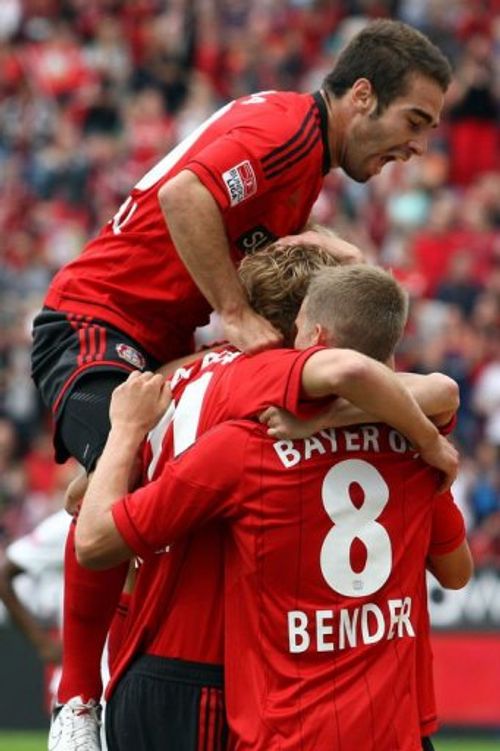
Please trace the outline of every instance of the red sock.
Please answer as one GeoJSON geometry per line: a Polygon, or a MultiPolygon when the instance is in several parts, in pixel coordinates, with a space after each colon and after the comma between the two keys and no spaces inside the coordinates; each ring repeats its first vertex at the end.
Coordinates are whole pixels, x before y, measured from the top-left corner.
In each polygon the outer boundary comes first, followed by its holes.
{"type": "Polygon", "coordinates": [[[105,640],[123,588],[128,568],[127,562],[115,568],[102,571],[93,571],[81,567],[76,560],[74,544],[75,523],[70,525],[65,549],[62,674],[58,692],[58,701],[64,703],[74,696],[82,696],[85,702],[92,698],[99,701],[102,691],[100,663],[105,640]]]}

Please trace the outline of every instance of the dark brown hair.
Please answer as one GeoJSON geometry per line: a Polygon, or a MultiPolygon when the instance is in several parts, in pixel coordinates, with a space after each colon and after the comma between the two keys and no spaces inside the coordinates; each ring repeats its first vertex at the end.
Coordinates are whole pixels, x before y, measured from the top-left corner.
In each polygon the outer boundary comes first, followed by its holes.
{"type": "Polygon", "coordinates": [[[370,23],[350,41],[340,54],[334,68],[324,79],[323,86],[337,98],[342,97],[359,78],[366,78],[371,82],[378,101],[378,114],[382,111],[395,99],[405,94],[412,74],[420,74],[436,82],[445,93],[451,81],[451,67],[443,53],[425,36],[417,30],[399,21],[379,20],[370,23]]]}

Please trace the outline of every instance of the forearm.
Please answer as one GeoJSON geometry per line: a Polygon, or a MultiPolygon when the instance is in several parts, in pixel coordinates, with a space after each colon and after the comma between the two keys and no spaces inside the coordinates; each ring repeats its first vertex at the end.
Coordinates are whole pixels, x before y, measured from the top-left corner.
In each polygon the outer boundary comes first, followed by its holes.
{"type": "Polygon", "coordinates": [[[169,231],[178,253],[193,279],[214,310],[224,315],[230,315],[249,305],[230,256],[230,250],[220,210],[210,193],[191,172],[184,171],[163,186],[159,193],[159,201],[169,231]]]}
{"type": "Polygon", "coordinates": [[[425,415],[410,392],[386,366],[376,363],[377,367],[367,367],[365,376],[360,378],[358,382],[354,379],[343,384],[339,394],[368,413],[392,426],[404,435],[417,447],[426,445],[436,437],[437,430],[425,415]]]}
{"type": "MultiPolygon", "coordinates": [[[[423,413],[438,425],[449,423],[459,406],[459,397],[458,386],[454,380],[441,373],[433,373],[428,375],[400,372],[396,374],[406,388],[410,391],[423,413]]],[[[323,428],[327,426],[327,421],[329,427],[339,427],[375,421],[373,415],[363,411],[358,407],[342,399],[338,399],[321,415],[316,418],[323,428]]]]}
{"type": "Polygon", "coordinates": [[[145,433],[129,429],[124,423],[118,427],[112,427],[108,436],[108,440],[87,488],[77,521],[75,536],[75,544],[78,558],[82,564],[93,567],[93,563],[103,561],[109,553],[115,551],[117,540],[117,534],[111,511],[112,504],[127,494],[131,487],[139,451],[145,433]]]}
{"type": "Polygon", "coordinates": [[[302,383],[306,394],[312,398],[334,394],[344,398],[377,420],[388,423],[402,433],[418,448],[436,439],[437,429],[424,414],[413,397],[394,372],[384,365],[354,351],[337,349],[324,351],[311,356],[304,366],[302,383]]]}
{"type": "Polygon", "coordinates": [[[426,375],[399,372],[398,376],[402,382],[412,393],[422,410],[427,416],[432,417],[434,422],[439,425],[448,424],[460,405],[458,384],[452,379],[441,373],[433,373],[426,375]]]}
{"type": "Polygon", "coordinates": [[[8,613],[12,621],[26,637],[39,653],[42,656],[49,638],[46,631],[26,608],[18,598],[14,589],[10,581],[2,581],[0,587],[0,598],[3,602],[8,613]]]}

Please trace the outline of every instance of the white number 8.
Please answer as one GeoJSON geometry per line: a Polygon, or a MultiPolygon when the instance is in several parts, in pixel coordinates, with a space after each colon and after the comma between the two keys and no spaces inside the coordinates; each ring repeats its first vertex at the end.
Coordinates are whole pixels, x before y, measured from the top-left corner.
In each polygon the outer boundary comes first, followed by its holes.
{"type": "Polygon", "coordinates": [[[342,595],[354,597],[372,594],[382,587],[390,575],[392,563],[391,541],[386,530],[377,520],[389,500],[389,489],[384,479],[375,467],[367,462],[360,460],[346,460],[332,467],[324,478],[322,489],[322,500],[328,516],[335,525],[327,535],[322,546],[320,557],[321,571],[326,581],[331,588],[342,595]],[[350,560],[350,549],[355,538],[359,539],[366,548],[366,562],[363,570],[358,573],[353,570],[350,560]],[[349,487],[356,482],[362,489],[364,496],[363,504],[358,509],[354,504],[349,493],[349,487]]]}

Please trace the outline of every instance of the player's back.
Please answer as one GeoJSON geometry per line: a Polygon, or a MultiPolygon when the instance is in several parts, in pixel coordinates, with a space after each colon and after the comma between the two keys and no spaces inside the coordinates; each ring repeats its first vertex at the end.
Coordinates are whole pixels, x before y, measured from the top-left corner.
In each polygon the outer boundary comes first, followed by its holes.
{"type": "Polygon", "coordinates": [[[245,463],[238,501],[244,513],[234,520],[226,560],[226,642],[227,698],[230,723],[238,738],[237,751],[311,751],[355,751],[417,751],[421,746],[415,683],[415,638],[421,605],[421,580],[429,541],[436,474],[417,459],[404,437],[385,426],[366,425],[350,429],[330,430],[301,441],[269,441],[257,427],[245,446],[245,463]]]}

